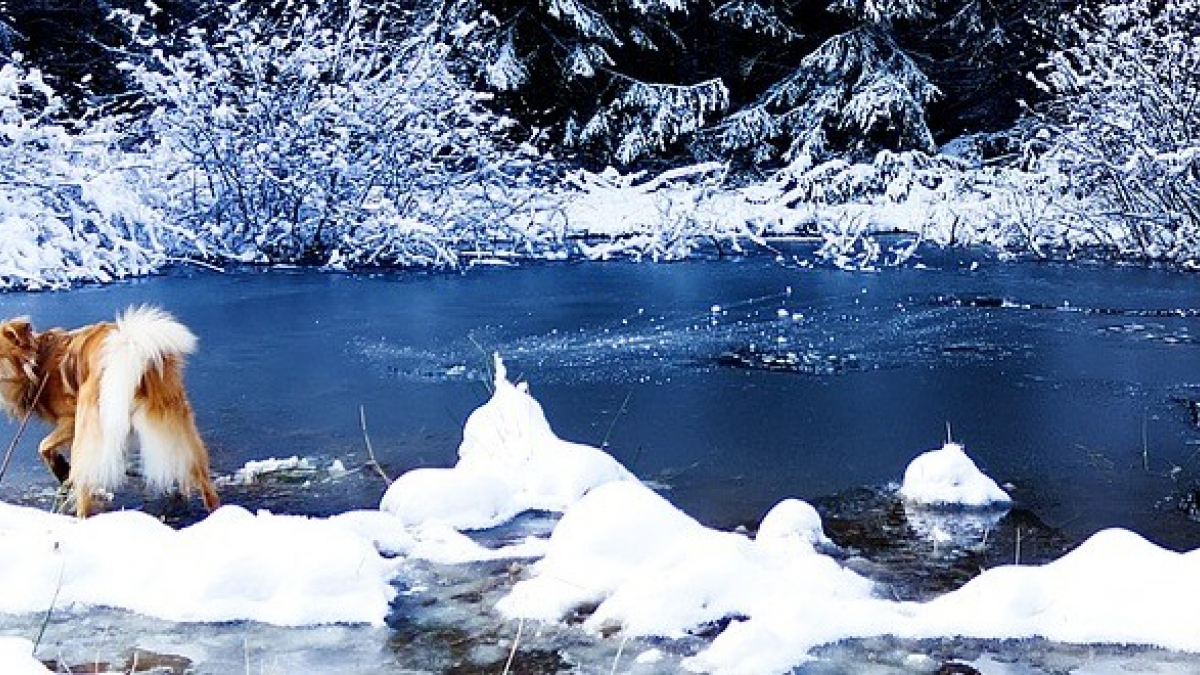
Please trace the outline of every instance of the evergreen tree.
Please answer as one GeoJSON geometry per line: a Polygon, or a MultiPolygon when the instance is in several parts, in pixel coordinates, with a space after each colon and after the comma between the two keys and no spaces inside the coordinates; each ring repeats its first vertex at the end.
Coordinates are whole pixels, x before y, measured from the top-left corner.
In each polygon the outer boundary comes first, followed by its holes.
{"type": "Polygon", "coordinates": [[[458,46],[478,80],[497,93],[500,105],[545,133],[551,145],[561,142],[598,161],[625,163],[686,153],[708,159],[743,158],[748,164],[770,167],[786,162],[805,166],[835,156],[864,159],[883,149],[931,151],[937,141],[970,131],[999,129],[1015,120],[1021,100],[1035,93],[1024,79],[1024,68],[1044,55],[1059,4],[1019,0],[980,3],[976,0],[739,0],[624,0],[615,3],[586,0],[455,0],[438,20],[442,30],[459,38],[458,46]]]}
{"type": "Polygon", "coordinates": [[[212,12],[211,8],[205,9],[198,0],[59,0],[0,0],[0,53],[21,52],[27,62],[39,68],[64,99],[66,112],[81,115],[123,97],[132,85],[119,66],[122,56],[118,47],[125,39],[125,29],[115,17],[115,12],[134,11],[145,13],[146,29],[166,33],[181,25],[191,23],[212,12]]]}
{"type": "Polygon", "coordinates": [[[933,137],[926,120],[926,107],[938,91],[913,61],[896,44],[886,30],[878,26],[864,26],[831,37],[810,54],[801,59],[795,71],[771,86],[758,101],[731,115],[720,129],[720,146],[727,150],[751,152],[758,162],[769,160],[781,152],[785,159],[804,167],[846,152],[864,160],[881,149],[933,149],[933,137]]]}
{"type": "Polygon", "coordinates": [[[553,140],[597,157],[628,163],[647,157],[676,153],[691,134],[718,119],[728,106],[728,92],[722,80],[706,76],[689,63],[689,46],[681,30],[700,3],[688,0],[454,0],[439,19],[440,27],[456,41],[480,81],[499,95],[501,103],[539,129],[551,132],[553,140]]]}

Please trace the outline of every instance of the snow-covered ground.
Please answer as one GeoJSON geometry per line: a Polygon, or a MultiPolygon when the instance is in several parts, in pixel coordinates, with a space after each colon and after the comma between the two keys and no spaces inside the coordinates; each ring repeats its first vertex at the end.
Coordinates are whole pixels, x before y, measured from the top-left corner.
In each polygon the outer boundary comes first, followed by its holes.
{"type": "MultiPolygon", "coordinates": [[[[492,609],[498,617],[559,625],[585,612],[581,630],[615,642],[638,636],[682,637],[695,628],[729,623],[727,627],[681,663],[692,672],[779,673],[812,658],[813,649],[845,638],[890,635],[913,639],[957,635],[989,639],[1040,636],[1053,641],[1158,645],[1173,650],[1200,653],[1200,552],[1174,554],[1124,530],[1102,531],[1057,561],[1041,566],[1005,566],[989,569],[960,589],[923,603],[894,601],[877,584],[837,562],[816,510],[799,499],[785,499],[768,512],[754,535],[708,529],[636,478],[601,450],[557,439],[527,385],[511,383],[497,357],[494,395],[467,421],[457,466],[416,470],[394,482],[379,508],[311,519],[224,506],[201,522],[177,531],[140,512],[113,512],[82,521],[19,506],[0,505],[0,613],[37,613],[86,606],[114,607],[173,621],[254,621],[289,626],[329,623],[383,624],[397,591],[392,583],[404,562],[419,559],[454,565],[489,559],[533,561],[492,609]],[[532,509],[562,513],[550,534],[488,549],[470,535],[532,509]]],[[[981,500],[986,513],[1002,513],[1008,502],[955,444],[922,457],[906,474],[905,487],[913,488],[917,476],[955,477],[924,482],[914,509],[954,507],[965,518],[978,516],[981,500]],[[987,500],[957,488],[983,484],[987,500]]],[[[39,672],[30,635],[0,637],[0,672],[39,672]]],[[[663,656],[653,647],[640,647],[628,662],[648,665],[663,656]]]]}
{"type": "Polygon", "coordinates": [[[0,665],[5,673],[13,675],[38,675],[51,672],[39,661],[32,656],[34,649],[34,644],[27,639],[16,637],[0,637],[0,665]]]}

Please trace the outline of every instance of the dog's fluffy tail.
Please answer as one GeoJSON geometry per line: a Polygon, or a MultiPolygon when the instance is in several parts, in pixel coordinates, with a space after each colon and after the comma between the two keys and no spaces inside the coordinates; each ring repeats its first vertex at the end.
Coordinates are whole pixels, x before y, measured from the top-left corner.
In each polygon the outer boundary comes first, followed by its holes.
{"type": "Polygon", "coordinates": [[[125,473],[125,452],[132,429],[136,396],[146,374],[152,369],[162,369],[167,358],[178,358],[194,352],[197,340],[193,333],[163,310],[146,305],[129,309],[117,318],[114,330],[106,337],[102,349],[100,364],[101,371],[98,398],[99,421],[102,440],[96,457],[76,457],[73,476],[79,481],[98,488],[113,489],[121,483],[125,473]]]}

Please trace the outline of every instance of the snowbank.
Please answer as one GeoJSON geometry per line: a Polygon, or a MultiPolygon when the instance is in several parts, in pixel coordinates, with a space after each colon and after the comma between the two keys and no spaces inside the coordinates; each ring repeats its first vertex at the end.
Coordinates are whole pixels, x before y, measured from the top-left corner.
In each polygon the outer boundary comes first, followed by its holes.
{"type": "Polygon", "coordinates": [[[1182,554],[1165,550],[1126,530],[1112,529],[1097,533],[1063,558],[1042,566],[1006,566],[988,570],[958,590],[922,605],[906,608],[913,620],[896,631],[918,636],[958,635],[988,638],[1016,638],[1037,636],[1057,641],[1079,643],[1148,644],[1181,651],[1200,652],[1200,606],[1194,600],[1200,596],[1200,550],[1182,554]]]}
{"type": "MultiPolygon", "coordinates": [[[[722,673],[782,673],[807,660],[816,647],[846,638],[893,635],[923,639],[959,635],[988,639],[1039,637],[1063,642],[1141,644],[1200,653],[1200,610],[1191,600],[1200,590],[1200,552],[1180,554],[1164,550],[1123,529],[1100,532],[1061,560],[1042,566],[1004,566],[986,571],[964,587],[927,603],[895,602],[875,584],[842,566],[826,553],[829,546],[813,507],[794,499],[782,501],[764,519],[755,538],[707,529],[642,484],[626,481],[599,486],[568,510],[550,537],[546,554],[496,607],[505,616],[543,621],[566,621],[580,609],[593,608],[582,628],[597,635],[682,637],[700,628],[730,622],[708,647],[683,662],[690,671],[722,673]]],[[[951,483],[935,483],[923,493],[934,503],[999,503],[998,499],[963,501],[963,492],[951,483]]]]}
{"type": "Polygon", "coordinates": [[[174,621],[222,621],[246,619],[282,625],[348,622],[382,624],[395,591],[389,583],[395,566],[380,555],[370,541],[333,521],[249,512],[237,506],[223,506],[200,523],[177,531],[141,512],[123,511],[102,514],[84,521],[0,503],[0,611],[11,613],[40,612],[79,604],[115,607],[174,621]]]}
{"type": "Polygon", "coordinates": [[[390,487],[381,502],[381,509],[395,516],[406,525],[440,523],[458,530],[483,529],[500,524],[527,510],[562,512],[595,486],[612,481],[635,479],[621,464],[599,449],[559,439],[552,431],[539,403],[529,394],[527,385],[509,383],[503,361],[495,356],[494,392],[490,400],[471,414],[466,423],[457,465],[452,468],[421,468],[402,475],[390,487]]]}
{"type": "Polygon", "coordinates": [[[926,506],[956,506],[980,508],[994,506],[1006,506],[1012,502],[1009,495],[992,479],[979,470],[960,444],[947,442],[942,448],[924,453],[912,461],[906,469],[900,491],[901,497],[912,504],[926,506]]]}
{"type": "Polygon", "coordinates": [[[643,172],[623,175],[611,168],[599,173],[580,170],[567,175],[566,184],[571,190],[565,193],[561,207],[568,231],[573,237],[596,241],[579,244],[579,253],[591,260],[625,258],[658,262],[685,259],[700,249],[716,244],[737,251],[744,245],[761,242],[770,222],[774,233],[791,233],[800,227],[796,221],[808,217],[807,211],[797,212],[777,204],[763,205],[754,203],[747,191],[722,188],[728,166],[714,162],[670,170],[649,178],[643,172]]]}
{"type": "Polygon", "coordinates": [[[629,635],[683,637],[691,630],[729,618],[739,619],[711,647],[689,662],[695,669],[746,672],[776,672],[802,660],[812,646],[864,632],[863,624],[884,605],[872,596],[873,584],[813,548],[825,538],[806,515],[811,507],[789,499],[766,515],[758,539],[705,528],[641,483],[619,481],[595,489],[568,511],[551,536],[547,556],[533,567],[533,576],[519,583],[496,607],[506,616],[547,621],[562,620],[578,607],[596,606],[583,625],[586,630],[603,635],[620,629],[629,635]],[[742,623],[768,628],[722,654],[715,652],[742,623]]]}
{"type": "Polygon", "coordinates": [[[34,649],[33,643],[23,638],[0,636],[0,671],[8,675],[43,675],[51,673],[43,664],[32,656],[34,649]]]}

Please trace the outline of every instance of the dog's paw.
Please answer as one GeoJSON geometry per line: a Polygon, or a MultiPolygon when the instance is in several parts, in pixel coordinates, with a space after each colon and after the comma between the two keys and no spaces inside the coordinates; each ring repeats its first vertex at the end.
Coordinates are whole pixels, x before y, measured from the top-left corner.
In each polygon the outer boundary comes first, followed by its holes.
{"type": "Polygon", "coordinates": [[[61,455],[54,455],[51,467],[52,472],[56,478],[61,483],[65,483],[69,477],[70,473],[70,463],[61,455]]]}

